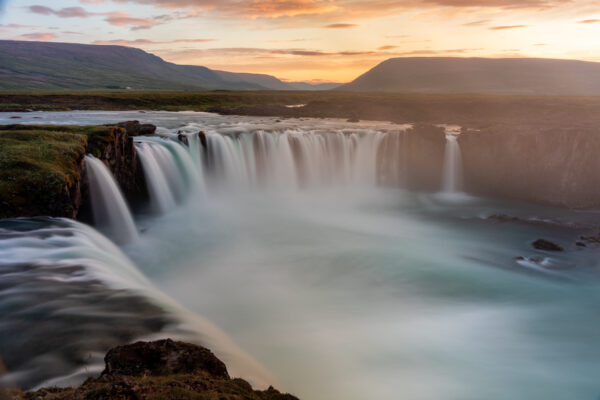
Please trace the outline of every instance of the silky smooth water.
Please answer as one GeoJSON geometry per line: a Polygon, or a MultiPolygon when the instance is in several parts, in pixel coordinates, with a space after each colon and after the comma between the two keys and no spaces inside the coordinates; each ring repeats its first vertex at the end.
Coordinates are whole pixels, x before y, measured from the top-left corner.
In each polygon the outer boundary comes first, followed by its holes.
{"type": "MultiPolygon", "coordinates": [[[[130,287],[147,298],[168,296],[167,313],[184,321],[199,315],[217,325],[224,333],[203,334],[206,328],[198,324],[186,331],[197,343],[219,343],[217,354],[235,365],[235,375],[242,375],[259,386],[271,383],[304,399],[330,400],[399,399],[501,400],[526,399],[597,399],[600,395],[600,298],[598,248],[578,248],[573,244],[581,234],[596,233],[599,215],[474,198],[464,202],[448,201],[436,195],[379,187],[371,171],[379,137],[402,134],[406,127],[383,123],[348,124],[338,120],[286,120],[279,122],[271,118],[224,117],[200,113],[142,113],[72,112],[22,114],[24,123],[106,123],[134,119],[159,125],[160,140],[173,139],[179,129],[187,134],[203,130],[214,149],[212,165],[203,153],[189,150],[189,160],[200,168],[199,190],[183,193],[177,201],[178,182],[168,187],[176,205],[136,217],[140,240],[121,247],[157,292],[130,287]],[[283,135],[313,135],[305,140],[314,144],[311,155],[321,146],[322,155],[300,169],[280,141],[283,135]],[[552,254],[535,250],[530,244],[539,237],[561,242],[568,251],[552,254]],[[331,148],[340,149],[335,169],[324,165],[312,172],[315,163],[325,163],[331,148]],[[336,135],[337,145],[321,145],[319,136],[336,135]],[[351,150],[344,142],[353,135],[364,144],[351,150]],[[257,148],[268,148],[267,156],[256,162],[257,148]],[[487,218],[494,214],[510,215],[520,219],[487,218]],[[206,340],[217,335],[225,340],[206,340]]],[[[163,173],[170,173],[164,162],[156,162],[163,173]]],[[[185,172],[187,163],[175,169],[185,172]]]]}

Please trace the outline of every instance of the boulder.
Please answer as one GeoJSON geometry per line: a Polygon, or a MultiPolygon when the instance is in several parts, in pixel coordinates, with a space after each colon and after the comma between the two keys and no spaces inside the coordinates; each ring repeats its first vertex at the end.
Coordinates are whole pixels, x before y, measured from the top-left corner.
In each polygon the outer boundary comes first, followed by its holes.
{"type": "Polygon", "coordinates": [[[205,348],[181,342],[176,342],[170,339],[151,342],[138,342],[133,344],[117,347],[109,351],[105,358],[106,367],[102,374],[134,376],[146,375],[159,376],[168,373],[198,373],[204,371],[217,378],[230,379],[224,363],[217,358],[211,351],[205,348]]]}
{"type": "Polygon", "coordinates": [[[563,247],[556,243],[541,238],[536,240],[536,241],[532,243],[533,247],[539,250],[550,251],[564,251],[563,247]]]}

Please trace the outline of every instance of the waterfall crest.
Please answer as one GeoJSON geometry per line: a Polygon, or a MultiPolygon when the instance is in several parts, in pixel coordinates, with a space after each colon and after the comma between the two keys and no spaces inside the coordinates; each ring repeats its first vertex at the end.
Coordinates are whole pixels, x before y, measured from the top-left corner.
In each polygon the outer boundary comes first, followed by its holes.
{"type": "Polygon", "coordinates": [[[103,162],[90,155],[85,156],[86,168],[88,176],[93,216],[95,224],[98,228],[118,243],[126,243],[136,240],[138,237],[136,226],[128,206],[116,182],[109,169],[105,166],[103,162]]]}

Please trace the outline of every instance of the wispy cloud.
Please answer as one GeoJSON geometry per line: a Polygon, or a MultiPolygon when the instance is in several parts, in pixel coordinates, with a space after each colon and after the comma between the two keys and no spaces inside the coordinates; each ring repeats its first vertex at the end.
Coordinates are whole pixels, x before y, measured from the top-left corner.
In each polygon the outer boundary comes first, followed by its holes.
{"type": "Polygon", "coordinates": [[[21,40],[40,41],[49,41],[54,39],[58,36],[57,35],[53,33],[45,32],[47,33],[34,33],[24,34],[19,36],[14,40],[21,40]]]}
{"type": "Polygon", "coordinates": [[[577,21],[577,23],[582,24],[591,24],[600,23],[600,19],[587,19],[585,20],[577,21]]]}
{"type": "MultiPolygon", "coordinates": [[[[577,0],[400,0],[396,1],[388,0],[272,0],[114,0],[120,3],[134,3],[172,10],[180,10],[185,9],[199,13],[214,13],[229,17],[257,19],[262,18],[271,20],[294,17],[310,17],[317,18],[334,22],[349,18],[366,18],[382,16],[414,10],[452,9],[457,10],[506,10],[510,11],[519,10],[550,10],[562,7],[567,7],[577,0]]],[[[87,4],[100,2],[102,0],[83,0],[87,4]]]]}
{"type": "Polygon", "coordinates": [[[499,31],[500,30],[504,30],[519,29],[528,27],[528,25],[507,25],[503,26],[498,26],[490,27],[489,30],[499,31]]]}
{"type": "Polygon", "coordinates": [[[102,16],[105,17],[105,21],[111,25],[115,26],[130,27],[131,30],[149,29],[161,23],[154,19],[133,17],[127,13],[122,11],[106,12],[102,13],[90,12],[82,7],[70,7],[58,9],[54,9],[49,7],[38,5],[29,6],[29,11],[36,14],[45,15],[52,15],[61,18],[86,18],[98,16],[102,16]]]}
{"type": "Polygon", "coordinates": [[[342,23],[337,23],[333,24],[329,24],[322,27],[324,28],[331,29],[344,29],[355,28],[359,26],[358,24],[342,23]]]}
{"type": "Polygon", "coordinates": [[[489,24],[489,23],[493,21],[489,19],[482,19],[484,20],[479,20],[466,23],[463,23],[462,26],[470,27],[473,26],[480,26],[489,24]]]}
{"type": "Polygon", "coordinates": [[[121,39],[115,39],[113,40],[98,40],[93,42],[93,44],[100,45],[113,45],[133,47],[139,46],[154,45],[170,44],[183,43],[200,43],[211,42],[216,39],[179,39],[168,41],[156,41],[148,39],[137,39],[133,40],[121,39]]]}

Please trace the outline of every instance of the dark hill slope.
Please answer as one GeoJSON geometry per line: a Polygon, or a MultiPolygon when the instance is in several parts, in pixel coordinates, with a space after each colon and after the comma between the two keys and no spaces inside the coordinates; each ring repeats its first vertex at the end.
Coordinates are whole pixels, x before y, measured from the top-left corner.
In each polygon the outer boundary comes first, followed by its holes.
{"type": "Polygon", "coordinates": [[[120,46],[109,46],[60,43],[13,41],[0,41],[0,90],[104,89],[119,88],[177,90],[212,90],[219,89],[236,90],[289,89],[286,84],[271,76],[256,76],[248,74],[225,73],[200,66],[189,66],[173,64],[139,49],[120,46]]]}
{"type": "Polygon", "coordinates": [[[569,60],[518,58],[495,59],[479,58],[449,58],[424,57],[420,58],[395,58],[386,60],[348,84],[342,86],[337,90],[358,91],[368,91],[428,93],[463,93],[561,95],[600,95],[600,63],[569,60]]]}

